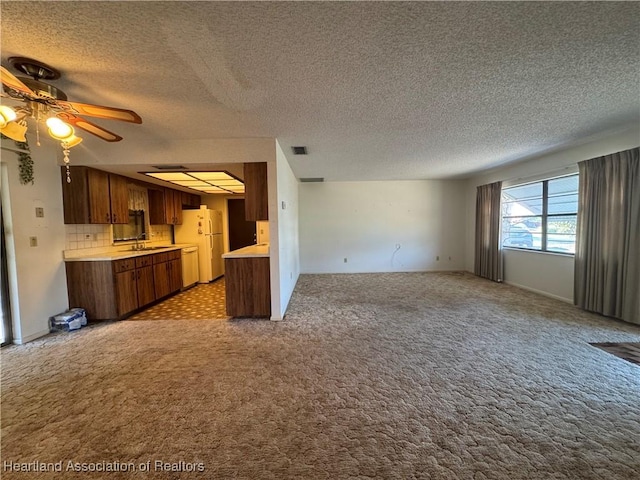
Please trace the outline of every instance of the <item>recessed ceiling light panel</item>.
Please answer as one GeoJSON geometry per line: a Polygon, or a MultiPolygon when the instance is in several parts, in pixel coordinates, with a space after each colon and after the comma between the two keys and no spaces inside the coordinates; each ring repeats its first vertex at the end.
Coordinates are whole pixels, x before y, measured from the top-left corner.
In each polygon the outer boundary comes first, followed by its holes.
{"type": "Polygon", "coordinates": [[[163,172],[159,173],[146,173],[148,175],[161,180],[172,182],[180,180],[192,180],[194,179],[185,173],[179,172],[163,172]]]}
{"type": "Polygon", "coordinates": [[[235,178],[225,172],[190,172],[192,176],[201,180],[211,181],[224,180],[235,180],[235,178]]]}
{"type": "Polygon", "coordinates": [[[221,171],[205,172],[192,172],[139,172],[151,177],[171,183],[182,187],[186,187],[202,193],[221,194],[233,194],[244,193],[244,185],[242,181],[231,175],[226,172],[221,171]]]}

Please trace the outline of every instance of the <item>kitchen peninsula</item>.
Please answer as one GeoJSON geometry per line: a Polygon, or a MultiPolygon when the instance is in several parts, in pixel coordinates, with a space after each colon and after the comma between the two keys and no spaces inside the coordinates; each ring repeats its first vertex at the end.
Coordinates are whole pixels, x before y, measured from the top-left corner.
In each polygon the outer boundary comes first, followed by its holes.
{"type": "Polygon", "coordinates": [[[235,317],[269,317],[271,313],[269,244],[259,244],[238,249],[222,255],[225,262],[225,286],[227,315],[235,317]]]}

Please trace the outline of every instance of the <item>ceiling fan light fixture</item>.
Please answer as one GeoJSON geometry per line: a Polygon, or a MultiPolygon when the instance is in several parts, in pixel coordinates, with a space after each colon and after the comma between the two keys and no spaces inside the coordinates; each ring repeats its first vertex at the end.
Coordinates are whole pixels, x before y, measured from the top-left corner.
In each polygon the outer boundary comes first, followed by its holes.
{"type": "Polygon", "coordinates": [[[46,121],[47,126],[50,134],[53,138],[63,141],[67,141],[74,137],[75,132],[73,127],[56,117],[49,117],[46,121]]]}
{"type": "Polygon", "coordinates": [[[74,133],[71,137],[63,141],[66,144],[67,148],[71,148],[80,144],[83,140],[82,138],[77,136],[74,133]]]}
{"type": "Polygon", "coordinates": [[[5,126],[0,128],[0,132],[7,137],[17,142],[26,143],[26,136],[27,126],[24,120],[20,122],[10,122],[5,126]]]}
{"type": "Polygon", "coordinates": [[[16,120],[17,116],[16,112],[10,107],[5,105],[0,105],[0,128],[6,127],[8,123],[16,120]]]}

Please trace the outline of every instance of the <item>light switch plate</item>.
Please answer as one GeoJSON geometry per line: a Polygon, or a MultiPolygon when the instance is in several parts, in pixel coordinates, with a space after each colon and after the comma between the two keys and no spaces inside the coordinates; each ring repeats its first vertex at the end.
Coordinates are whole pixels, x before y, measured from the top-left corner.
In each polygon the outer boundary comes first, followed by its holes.
{"type": "Polygon", "coordinates": [[[36,207],[35,209],[35,213],[36,217],[41,218],[45,217],[44,216],[44,209],[41,207],[36,207]]]}
{"type": "Polygon", "coordinates": [[[29,237],[30,248],[31,247],[37,247],[38,245],[37,237],[35,236],[31,236],[33,237],[29,237]]]}

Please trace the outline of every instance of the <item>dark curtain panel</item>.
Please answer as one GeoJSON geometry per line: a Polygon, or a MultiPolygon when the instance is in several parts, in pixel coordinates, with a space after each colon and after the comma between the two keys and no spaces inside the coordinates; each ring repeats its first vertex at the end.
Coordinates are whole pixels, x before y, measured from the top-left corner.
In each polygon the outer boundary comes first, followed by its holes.
{"type": "Polygon", "coordinates": [[[640,324],[640,168],[639,159],[640,147],[629,150],[585,161],[579,163],[579,201],[575,265],[574,303],[583,309],[640,324]]]}
{"type": "Polygon", "coordinates": [[[502,282],[502,253],[499,243],[501,219],[501,188],[502,182],[496,182],[491,184],[484,185],[477,187],[476,212],[475,247],[475,257],[474,274],[498,282],[502,282]]]}

